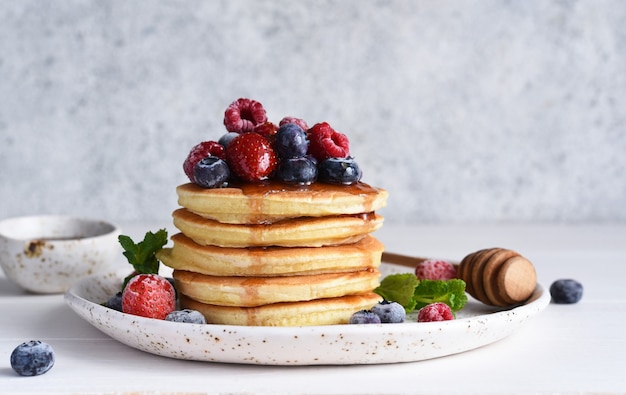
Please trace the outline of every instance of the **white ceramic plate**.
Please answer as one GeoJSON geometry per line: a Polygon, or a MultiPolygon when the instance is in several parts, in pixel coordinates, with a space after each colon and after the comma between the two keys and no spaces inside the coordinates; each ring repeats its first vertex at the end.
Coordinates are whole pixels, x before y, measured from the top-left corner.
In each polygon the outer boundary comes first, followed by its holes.
{"type": "Polygon", "coordinates": [[[433,323],[416,323],[414,314],[403,324],[338,325],[299,327],[254,327],[176,323],[125,314],[99,305],[118,291],[123,277],[118,274],[88,277],[75,283],[65,295],[66,302],[76,313],[102,332],[128,346],[161,356],[179,359],[231,363],[273,365],[370,364],[417,361],[450,355],[471,350],[497,341],[511,334],[544,309],[550,303],[550,296],[540,284],[526,304],[507,310],[499,310],[476,301],[471,298],[465,308],[458,312],[456,320],[433,323]]]}

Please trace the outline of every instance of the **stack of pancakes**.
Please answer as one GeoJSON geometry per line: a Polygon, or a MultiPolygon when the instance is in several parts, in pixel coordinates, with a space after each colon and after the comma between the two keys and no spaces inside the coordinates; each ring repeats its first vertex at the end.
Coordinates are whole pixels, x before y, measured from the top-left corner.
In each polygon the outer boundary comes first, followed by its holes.
{"type": "Polygon", "coordinates": [[[204,314],[208,323],[234,325],[285,326],[345,324],[355,311],[370,308],[382,299],[371,291],[379,285],[381,258],[384,246],[370,234],[382,226],[383,218],[375,212],[386,205],[387,191],[361,183],[346,186],[317,183],[307,186],[291,186],[275,183],[244,184],[208,190],[191,183],[177,186],[178,202],[182,207],[173,212],[174,225],[182,232],[172,236],[173,246],[160,251],[158,257],[164,264],[174,269],[173,274],[180,301],[180,307],[197,310],[204,314]]]}

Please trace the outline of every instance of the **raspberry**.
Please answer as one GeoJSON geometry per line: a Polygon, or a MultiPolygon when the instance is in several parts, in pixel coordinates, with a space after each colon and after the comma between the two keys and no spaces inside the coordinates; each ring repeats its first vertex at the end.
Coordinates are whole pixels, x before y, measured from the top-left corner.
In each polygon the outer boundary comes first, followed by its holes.
{"type": "Polygon", "coordinates": [[[199,161],[209,156],[214,156],[224,160],[225,158],[225,147],[214,141],[206,141],[193,146],[183,164],[183,168],[185,173],[191,182],[195,182],[194,175],[194,168],[199,161]]]}
{"type": "Polygon", "coordinates": [[[226,155],[227,163],[234,174],[243,180],[250,182],[261,181],[269,178],[276,168],[278,164],[277,156],[269,141],[264,137],[256,133],[245,133],[239,135],[230,142],[226,151],[226,155]]]}
{"type": "Polygon", "coordinates": [[[280,122],[279,123],[279,127],[284,125],[285,124],[292,123],[296,124],[301,127],[306,132],[309,128],[306,122],[302,119],[294,117],[287,116],[283,118],[282,118],[280,122]]]}
{"type": "Polygon", "coordinates": [[[229,105],[225,111],[224,120],[224,125],[229,132],[245,133],[254,131],[254,127],[267,121],[267,116],[265,110],[260,102],[244,98],[240,98],[229,105]]]}
{"type": "Polygon", "coordinates": [[[578,302],[582,297],[583,291],[583,287],[581,283],[575,280],[571,279],[561,279],[554,281],[550,287],[550,292],[553,303],[560,304],[573,304],[578,302]]]}
{"type": "Polygon", "coordinates": [[[454,316],[450,308],[447,304],[440,302],[435,302],[427,305],[420,309],[418,313],[417,322],[431,322],[438,321],[453,320],[454,316]]]}
{"type": "Polygon", "coordinates": [[[347,136],[334,130],[328,123],[325,122],[316,124],[308,130],[310,143],[309,146],[309,153],[313,156],[320,162],[327,158],[345,158],[349,156],[349,140],[347,136]]]}
{"type": "Polygon", "coordinates": [[[455,267],[448,261],[431,259],[422,262],[418,264],[415,270],[416,277],[421,280],[447,280],[455,278],[457,275],[455,267]]]}
{"type": "Polygon", "coordinates": [[[164,277],[154,274],[140,274],[131,278],[124,289],[122,295],[122,309],[124,313],[136,315],[150,318],[165,319],[169,313],[175,310],[176,306],[176,301],[175,290],[169,280],[164,277]]]}

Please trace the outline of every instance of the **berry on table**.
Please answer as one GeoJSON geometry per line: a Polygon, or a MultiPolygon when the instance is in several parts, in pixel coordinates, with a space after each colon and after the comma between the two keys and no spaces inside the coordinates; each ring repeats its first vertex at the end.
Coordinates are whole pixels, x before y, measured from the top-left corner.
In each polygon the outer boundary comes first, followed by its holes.
{"type": "Polygon", "coordinates": [[[309,185],[316,181],[318,173],[317,165],[314,159],[309,157],[302,157],[298,158],[292,158],[281,161],[276,171],[275,178],[288,184],[305,185],[309,185]]]}
{"type": "Polygon", "coordinates": [[[279,127],[274,140],[274,147],[279,157],[283,159],[286,159],[302,157],[306,155],[308,150],[309,144],[306,133],[301,127],[294,123],[286,123],[279,127]]]}
{"type": "Polygon", "coordinates": [[[131,278],[128,282],[122,293],[122,309],[124,313],[136,315],[150,318],[163,319],[176,308],[176,301],[175,290],[169,280],[157,274],[140,274],[131,278]]]}
{"type": "Polygon", "coordinates": [[[352,314],[352,315],[349,321],[350,324],[380,324],[381,320],[379,316],[375,313],[370,310],[361,310],[352,314]]]}
{"type": "Polygon", "coordinates": [[[371,311],[378,315],[382,323],[401,323],[405,321],[406,316],[406,312],[403,306],[396,302],[382,301],[372,307],[371,311]]]}
{"type": "Polygon", "coordinates": [[[169,313],[165,318],[165,320],[175,322],[185,323],[206,324],[206,320],[203,314],[196,310],[188,309],[184,309],[180,310],[176,310],[169,313]]]}
{"type": "Polygon", "coordinates": [[[550,287],[550,293],[553,303],[560,304],[575,304],[581,300],[583,292],[583,287],[581,283],[573,279],[560,279],[553,282],[550,287]]]}
{"type": "Polygon", "coordinates": [[[261,103],[257,101],[244,98],[240,98],[229,105],[225,111],[224,122],[227,131],[241,133],[252,132],[257,125],[267,122],[267,117],[266,112],[261,103]]]}
{"type": "Polygon", "coordinates": [[[199,161],[209,156],[215,156],[221,159],[225,159],[225,149],[223,145],[214,141],[206,141],[193,146],[183,164],[183,168],[185,173],[191,182],[194,182],[194,167],[199,161]]]}
{"type": "Polygon", "coordinates": [[[231,171],[238,177],[245,181],[251,182],[261,181],[269,178],[277,167],[278,159],[276,154],[269,141],[264,137],[256,133],[245,133],[238,136],[231,141],[226,151],[226,159],[231,171]]]}
{"type": "Polygon", "coordinates": [[[352,157],[342,158],[331,157],[324,160],[319,164],[318,175],[319,180],[327,183],[347,185],[353,184],[359,181],[362,176],[362,172],[358,164],[352,157]]]}
{"type": "Polygon", "coordinates": [[[308,130],[310,143],[309,144],[309,153],[315,157],[320,162],[327,158],[335,157],[336,158],[345,158],[349,156],[349,140],[347,136],[334,130],[328,123],[322,122],[315,125],[308,130]]]}
{"type": "Polygon", "coordinates": [[[212,156],[208,156],[197,163],[194,168],[194,182],[204,188],[218,188],[226,185],[230,177],[230,171],[226,162],[218,157],[212,156]]]}
{"type": "Polygon", "coordinates": [[[10,356],[10,364],[14,371],[23,376],[35,376],[43,374],[50,370],[53,366],[55,361],[54,351],[50,345],[44,342],[37,340],[32,340],[21,344],[14,349],[10,356]]]}
{"type": "Polygon", "coordinates": [[[452,320],[455,318],[450,308],[447,304],[440,302],[435,302],[427,305],[421,308],[418,313],[417,322],[430,322],[452,320]]]}
{"type": "Polygon", "coordinates": [[[457,274],[454,266],[450,262],[443,260],[430,259],[420,263],[416,266],[415,273],[419,280],[449,280],[455,278],[457,274]]]}

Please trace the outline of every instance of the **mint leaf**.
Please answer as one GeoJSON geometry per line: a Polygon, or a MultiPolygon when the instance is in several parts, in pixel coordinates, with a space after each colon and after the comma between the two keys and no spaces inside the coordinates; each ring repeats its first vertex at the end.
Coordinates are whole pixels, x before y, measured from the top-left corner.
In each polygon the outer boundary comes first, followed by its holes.
{"type": "Polygon", "coordinates": [[[167,232],[164,228],[155,233],[147,232],[144,237],[143,241],[136,243],[127,235],[120,235],[117,239],[124,250],[123,254],[127,259],[137,273],[154,274],[158,274],[159,268],[159,262],[155,254],[167,244],[168,238],[167,232]]]}
{"type": "Polygon", "coordinates": [[[398,274],[392,274],[385,277],[374,291],[386,300],[396,302],[400,304],[405,308],[406,312],[410,312],[415,308],[414,291],[419,282],[416,276],[412,273],[400,273],[398,274]]]}
{"type": "Polygon", "coordinates": [[[441,280],[422,280],[415,288],[413,297],[416,303],[415,308],[419,309],[431,303],[442,302],[447,304],[454,313],[463,308],[467,302],[467,296],[465,292],[465,282],[460,279],[452,279],[447,281],[441,280]]]}

